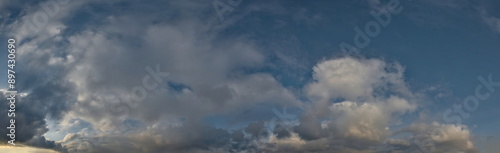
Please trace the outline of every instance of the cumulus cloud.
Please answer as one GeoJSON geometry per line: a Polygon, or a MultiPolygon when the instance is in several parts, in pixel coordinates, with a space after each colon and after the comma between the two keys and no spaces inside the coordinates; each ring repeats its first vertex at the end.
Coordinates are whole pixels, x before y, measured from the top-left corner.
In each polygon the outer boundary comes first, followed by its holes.
{"type": "MultiPolygon", "coordinates": [[[[37,33],[26,33],[20,23],[15,22],[7,26],[19,41],[19,63],[23,63],[19,70],[19,90],[27,93],[25,97],[20,98],[18,116],[19,141],[28,145],[49,148],[64,152],[246,152],[374,152],[373,147],[388,145],[403,148],[412,148],[411,138],[422,136],[436,142],[436,151],[473,151],[474,147],[470,140],[470,133],[467,128],[435,123],[430,124],[416,123],[401,129],[391,129],[403,115],[414,112],[419,108],[418,97],[407,84],[404,77],[404,67],[397,63],[390,63],[383,60],[347,57],[339,57],[320,62],[312,68],[312,81],[299,89],[292,89],[283,85],[277,77],[269,73],[261,72],[269,61],[260,47],[251,38],[221,35],[225,31],[201,13],[212,10],[212,6],[188,1],[154,1],[148,2],[112,0],[104,2],[98,1],[70,2],[37,33]],[[275,107],[287,106],[301,109],[299,118],[285,123],[279,115],[275,120],[257,121],[250,117],[242,119],[245,124],[238,128],[226,129],[206,122],[208,118],[222,116],[235,116],[245,110],[270,106],[275,107]],[[59,141],[48,140],[44,135],[49,131],[46,120],[57,121],[59,132],[68,133],[59,141]],[[409,133],[415,136],[407,139],[391,138],[400,133],[409,133]],[[140,88],[144,88],[144,98],[137,98],[140,88]],[[101,6],[108,9],[99,11],[95,6],[101,6]],[[110,6],[130,8],[125,11],[110,6]],[[76,25],[75,20],[82,20],[82,25],[76,25]],[[153,75],[159,71],[169,75],[153,75]],[[436,129],[440,133],[427,133],[436,129]]],[[[24,19],[37,11],[29,10],[19,18],[24,19]]],[[[0,113],[6,114],[4,109],[0,113]]]]}
{"type": "MultiPolygon", "coordinates": [[[[399,123],[393,121],[401,119],[404,114],[415,111],[418,105],[418,97],[410,91],[404,80],[402,66],[396,63],[390,64],[378,59],[357,59],[349,57],[344,57],[321,62],[313,68],[315,81],[306,86],[306,91],[312,98],[317,106],[311,108],[308,114],[304,114],[299,125],[294,130],[304,142],[297,150],[304,152],[338,151],[343,152],[375,152],[390,148],[384,151],[409,151],[422,149],[416,147],[407,147],[415,144],[410,137],[396,140],[391,138],[400,134],[397,129],[391,129],[399,123]],[[326,105],[328,109],[324,109],[326,105]]],[[[448,150],[444,148],[453,148],[457,151],[469,151],[473,149],[469,131],[465,129],[458,129],[449,125],[442,125],[435,122],[430,125],[421,123],[430,127],[411,133],[412,137],[421,136],[423,132],[433,131],[435,127],[440,130],[441,137],[428,135],[433,143],[440,144],[434,149],[441,150],[448,150]],[[462,143],[467,147],[450,147],[450,142],[462,143]],[[455,138],[448,138],[448,134],[455,133],[462,135],[455,138]]],[[[414,129],[413,125],[403,129],[414,129]]],[[[286,152],[291,148],[283,146],[286,152]]]]}
{"type": "MultiPolygon", "coordinates": [[[[298,101],[290,90],[284,88],[272,75],[255,73],[247,75],[237,70],[244,69],[253,69],[261,67],[265,59],[251,40],[243,38],[219,38],[216,31],[211,31],[205,25],[206,20],[184,10],[213,9],[205,5],[181,1],[157,3],[170,8],[177,8],[180,12],[180,16],[164,19],[168,12],[150,9],[149,13],[141,13],[156,4],[130,3],[141,8],[124,13],[119,10],[109,10],[101,15],[108,16],[104,20],[104,24],[81,28],[63,25],[72,20],[67,14],[87,13],[86,7],[66,9],[54,18],[36,34],[23,32],[21,23],[14,23],[10,27],[17,39],[22,43],[19,47],[19,60],[27,66],[19,72],[25,74],[18,80],[26,87],[20,87],[29,94],[18,106],[23,109],[18,116],[19,120],[20,137],[19,141],[38,146],[48,145],[43,136],[47,131],[45,119],[61,120],[61,129],[69,129],[73,121],[78,120],[90,125],[79,134],[70,133],[60,142],[69,152],[78,152],[80,146],[73,142],[81,142],[86,139],[103,138],[98,140],[119,140],[123,143],[106,143],[109,141],[85,141],[102,147],[95,147],[96,152],[114,151],[120,145],[131,143],[142,145],[150,142],[146,137],[159,137],[149,146],[127,148],[131,150],[136,149],[140,152],[155,152],[162,150],[197,148],[201,150],[213,147],[210,138],[216,138],[220,136],[201,134],[193,137],[192,132],[210,129],[217,131],[214,127],[202,126],[202,119],[207,116],[222,113],[233,113],[260,103],[286,105],[299,105],[298,101]],[[134,87],[143,85],[143,78],[148,75],[147,66],[157,71],[167,72],[171,75],[157,82],[155,90],[148,91],[148,98],[140,101],[134,101],[134,87]],[[123,133],[125,121],[136,121],[145,132],[123,133]],[[173,124],[171,120],[188,120],[189,123],[180,123],[174,127],[165,129],[173,124]],[[172,87],[170,83],[182,84],[186,88],[178,89],[172,87]],[[24,118],[23,113],[31,113],[24,118]],[[145,27],[143,22],[150,23],[145,27]],[[168,136],[176,133],[176,137],[168,136]]],[[[103,5],[115,5],[118,1],[101,3],[103,5]]],[[[22,18],[27,18],[37,11],[30,11],[22,18]]],[[[85,6],[101,2],[89,1],[85,6]]],[[[67,4],[73,7],[77,4],[67,4]]]]}
{"type": "MultiPolygon", "coordinates": [[[[429,123],[417,122],[396,132],[397,134],[408,133],[412,133],[412,137],[410,139],[416,140],[420,140],[421,144],[417,144],[416,147],[423,148],[430,151],[439,152],[462,152],[466,153],[473,152],[478,152],[475,148],[473,143],[472,143],[470,131],[466,126],[462,125],[459,126],[451,124],[443,124],[435,122],[429,123]]],[[[404,144],[403,146],[409,147],[412,145],[404,144]]]]}
{"type": "Polygon", "coordinates": [[[402,66],[398,64],[388,64],[378,59],[358,60],[350,57],[344,58],[324,61],[320,63],[313,68],[314,72],[313,76],[316,82],[309,84],[307,91],[309,96],[314,98],[318,98],[318,100],[341,98],[348,100],[355,100],[371,98],[378,95],[374,95],[377,90],[386,89],[398,89],[394,91],[407,94],[408,90],[404,83],[403,72],[404,70],[402,66]]]}

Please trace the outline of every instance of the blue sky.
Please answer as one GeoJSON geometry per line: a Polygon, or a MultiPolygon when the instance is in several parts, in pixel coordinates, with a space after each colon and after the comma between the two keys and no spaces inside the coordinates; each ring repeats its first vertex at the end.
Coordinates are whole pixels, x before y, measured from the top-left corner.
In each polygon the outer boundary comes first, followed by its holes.
{"type": "MultiPolygon", "coordinates": [[[[471,2],[459,1],[461,2],[445,1],[441,6],[432,2],[410,1],[403,1],[404,13],[393,15],[389,26],[382,29],[380,34],[373,38],[368,47],[362,50],[362,54],[367,57],[377,57],[400,62],[406,69],[406,79],[417,89],[427,88],[431,86],[437,86],[451,93],[450,98],[437,100],[433,107],[441,109],[451,108],[454,103],[459,103],[467,96],[473,94],[476,87],[479,83],[476,77],[489,75],[496,76],[499,72],[496,67],[499,63],[500,54],[497,50],[500,46],[498,33],[484,22],[476,7],[486,7],[485,9],[491,9],[490,16],[495,16],[495,2],[480,2],[485,4],[494,3],[489,6],[466,6],[471,2]]],[[[284,49],[291,54],[300,57],[306,67],[310,67],[317,61],[334,56],[339,49],[336,45],[343,41],[351,42],[355,33],[352,27],[356,26],[363,27],[367,22],[375,20],[368,12],[373,9],[366,3],[362,3],[358,1],[348,2],[316,2],[306,3],[299,1],[284,2],[283,7],[294,8],[299,11],[294,13],[294,17],[306,14],[310,18],[304,19],[304,23],[293,23],[293,15],[286,14],[282,15],[269,16],[257,13],[247,16],[250,21],[240,21],[230,28],[245,32],[251,33],[264,44],[273,44],[272,39],[285,37],[292,39],[286,41],[295,41],[286,46],[294,49],[284,49]],[[292,22],[279,28],[273,28],[281,21],[288,21],[292,22]],[[314,22],[314,15],[322,17],[314,22]]],[[[500,104],[495,102],[500,100],[498,94],[494,95],[483,102],[477,111],[473,113],[472,118],[464,121],[469,125],[478,125],[477,132],[486,134],[480,131],[490,131],[494,136],[499,123],[488,119],[500,104]],[[488,124],[481,128],[480,124],[488,124]]]]}
{"type": "MultiPolygon", "coordinates": [[[[13,37],[18,41],[17,72],[19,91],[26,94],[19,101],[19,142],[27,146],[50,149],[60,152],[247,152],[383,152],[388,149],[392,152],[408,152],[418,150],[425,152],[492,152],[498,150],[500,122],[495,117],[500,115],[500,87],[486,88],[478,77],[500,83],[500,42],[500,3],[493,0],[470,1],[466,0],[401,0],[281,1],[220,0],[208,1],[132,1],[114,0],[103,2],[92,0],[87,1],[59,0],[0,1],[1,44],[6,50],[6,40],[13,37]],[[468,112],[471,117],[465,118],[454,110],[454,105],[462,105],[467,96],[475,96],[478,85],[481,93],[489,93],[488,98],[480,98],[477,109],[468,112]],[[356,46],[357,28],[367,35],[365,26],[374,22],[381,28],[364,47],[356,46]],[[384,27],[371,12],[382,12],[390,15],[390,20],[384,27]],[[358,47],[360,53],[346,53],[338,46],[343,42],[358,47]],[[33,24],[39,28],[30,31],[24,27],[36,21],[32,16],[46,15],[46,21],[33,24]],[[447,117],[459,117],[461,125],[444,117],[448,110],[453,111],[447,117]],[[431,146],[421,147],[421,141],[430,142],[431,146]],[[220,9],[230,10],[220,14],[220,9]],[[401,11],[394,14],[396,7],[401,11]]],[[[6,75],[0,75],[2,88],[6,87],[6,75]]],[[[6,52],[1,52],[0,57],[6,57],[6,52]]],[[[4,65],[0,71],[7,71],[4,65]]]]}

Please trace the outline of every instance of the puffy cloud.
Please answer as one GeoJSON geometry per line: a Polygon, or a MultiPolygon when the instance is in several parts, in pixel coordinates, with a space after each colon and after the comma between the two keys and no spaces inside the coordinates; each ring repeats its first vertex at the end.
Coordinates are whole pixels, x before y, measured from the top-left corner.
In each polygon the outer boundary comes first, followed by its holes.
{"type": "MultiPolygon", "coordinates": [[[[58,145],[63,146],[70,152],[86,152],[85,147],[93,146],[94,152],[121,152],[135,150],[139,152],[156,152],[160,150],[199,151],[220,147],[230,140],[228,133],[202,123],[204,118],[211,115],[230,113],[253,107],[260,103],[299,106],[299,102],[292,92],[285,88],[271,75],[259,73],[248,74],[240,70],[261,68],[265,60],[258,47],[250,40],[242,37],[232,38],[219,37],[217,32],[204,26],[209,21],[183,9],[197,10],[214,9],[205,5],[181,1],[150,4],[131,2],[141,9],[127,11],[111,10],[99,15],[106,16],[103,23],[82,28],[73,25],[71,16],[87,13],[88,5],[101,2],[90,1],[86,3],[70,4],[65,8],[37,33],[26,33],[20,23],[14,23],[9,27],[17,39],[24,42],[19,45],[19,60],[27,66],[19,71],[24,76],[18,80],[28,94],[18,106],[24,110],[19,112],[20,141],[33,145],[55,148],[55,141],[45,142],[44,134],[48,131],[45,119],[60,120],[61,130],[75,130],[71,123],[77,120],[89,126],[75,133],[71,131],[58,145]],[[158,82],[152,75],[149,83],[158,83],[154,90],[147,90],[148,97],[142,101],[134,101],[134,87],[142,87],[144,83],[143,78],[149,75],[146,66],[171,74],[158,82]],[[175,17],[159,8],[151,10],[148,8],[160,4],[170,8],[178,9],[180,16],[175,17]],[[137,126],[131,127],[124,124],[135,120],[137,126]],[[173,123],[171,120],[185,120],[190,123],[173,123]],[[178,89],[170,84],[183,84],[182,89],[178,89]],[[126,147],[118,147],[127,144],[137,144],[126,147]],[[149,137],[158,138],[150,141],[149,137]],[[140,128],[146,132],[138,132],[140,128]]],[[[27,18],[36,12],[29,11],[21,18],[27,18]]],[[[102,2],[104,7],[120,1],[102,2]]]]}
{"type": "Polygon", "coordinates": [[[313,68],[314,72],[313,75],[315,82],[311,83],[307,88],[308,95],[313,98],[319,100],[342,98],[346,100],[357,100],[371,98],[379,95],[378,90],[388,89],[398,93],[409,94],[409,92],[404,82],[403,73],[404,70],[402,66],[396,63],[394,64],[388,64],[380,60],[376,59],[359,60],[351,57],[346,57],[333,60],[324,61],[318,64],[313,68]]]}
{"type": "MultiPolygon", "coordinates": [[[[25,144],[68,152],[242,152],[373,152],[374,146],[385,145],[411,148],[413,144],[407,139],[390,139],[395,131],[389,127],[404,114],[415,111],[419,107],[415,96],[404,80],[404,67],[396,63],[388,63],[383,60],[345,57],[322,61],[312,68],[313,80],[301,89],[305,96],[297,90],[284,87],[278,78],[268,73],[260,72],[268,61],[257,44],[247,37],[237,37],[220,35],[225,30],[198,13],[214,9],[210,6],[188,1],[171,1],[143,3],[138,1],[128,2],[115,0],[103,2],[98,1],[70,2],[37,33],[26,33],[18,21],[7,26],[22,43],[19,47],[19,62],[24,64],[19,70],[19,87],[26,95],[20,99],[18,115],[19,141],[25,144]],[[304,109],[299,119],[291,121],[292,125],[273,121],[257,121],[244,117],[241,122],[249,123],[238,129],[224,129],[205,122],[207,118],[219,115],[232,116],[254,107],[286,106],[304,109]],[[61,141],[47,140],[44,135],[49,131],[46,120],[57,121],[59,133],[67,133],[61,141]],[[126,11],[118,9],[108,9],[101,12],[93,10],[93,6],[111,7],[116,6],[131,8],[126,11]],[[137,91],[143,87],[146,95],[138,101],[137,91]],[[165,72],[169,75],[153,76],[151,70],[165,72]],[[75,20],[81,20],[87,24],[75,25],[75,20]],[[73,18],[85,15],[89,18],[73,18]]],[[[468,130],[438,123],[428,124],[414,124],[395,133],[411,133],[420,136],[427,131],[438,129],[438,135],[423,134],[437,144],[436,150],[451,151],[473,150],[468,130]],[[452,150],[448,149],[459,144],[466,145],[452,150]]],[[[31,10],[19,17],[23,19],[36,12],[31,10]]]]}
{"type": "MultiPolygon", "coordinates": [[[[357,59],[349,57],[344,57],[320,62],[314,69],[314,76],[316,80],[306,87],[306,91],[312,98],[317,107],[310,107],[309,114],[304,114],[295,130],[300,138],[304,143],[294,149],[299,152],[315,152],[341,150],[341,152],[382,152],[393,151],[407,152],[425,149],[426,143],[436,144],[434,149],[439,151],[452,151],[473,152],[474,150],[469,131],[465,128],[442,124],[435,122],[431,124],[416,123],[399,130],[391,128],[399,123],[398,121],[404,114],[415,111],[419,100],[417,94],[412,93],[404,81],[402,65],[394,64],[388,64],[381,60],[375,59],[357,59]],[[398,137],[403,131],[410,132],[412,137],[397,139],[391,137],[398,137]],[[330,109],[323,109],[326,105],[330,109]],[[435,134],[429,131],[437,131],[435,134]]],[[[283,146],[278,149],[290,151],[289,147],[283,146]]]]}
{"type": "MultiPolygon", "coordinates": [[[[477,152],[471,139],[471,135],[470,131],[467,127],[463,125],[459,126],[451,124],[443,124],[436,122],[428,123],[418,122],[409,126],[397,131],[395,134],[411,133],[413,135],[408,139],[418,140],[414,147],[418,147],[422,150],[427,150],[437,152],[461,152],[466,153],[473,152],[477,152]]],[[[403,146],[411,147],[411,145],[403,144],[403,146]]]]}

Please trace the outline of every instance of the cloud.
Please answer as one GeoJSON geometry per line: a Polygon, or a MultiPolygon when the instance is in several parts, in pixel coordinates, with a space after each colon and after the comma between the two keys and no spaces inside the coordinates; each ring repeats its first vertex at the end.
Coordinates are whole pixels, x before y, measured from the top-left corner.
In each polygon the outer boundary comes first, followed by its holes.
{"type": "Polygon", "coordinates": [[[418,107],[419,96],[411,92],[404,80],[402,66],[396,63],[390,64],[378,59],[357,59],[349,57],[344,57],[321,62],[314,67],[314,81],[305,88],[308,95],[313,97],[313,102],[320,107],[314,107],[301,117],[300,123],[294,130],[301,141],[300,145],[292,147],[285,145],[276,147],[277,151],[298,152],[325,152],[329,151],[352,152],[366,152],[389,151],[401,151],[405,152],[422,150],[414,140],[416,138],[423,139],[424,132],[435,131],[439,133],[426,133],[431,142],[436,144],[435,149],[439,151],[454,151],[473,152],[474,148],[467,128],[433,122],[432,124],[416,123],[398,130],[392,128],[399,124],[397,120],[401,119],[403,115],[415,111],[418,107]],[[402,133],[402,131],[412,131],[409,138],[393,139],[402,133]],[[329,109],[324,109],[325,105],[329,109]]]}
{"type": "MultiPolygon", "coordinates": [[[[406,114],[414,112],[420,107],[417,93],[412,92],[404,79],[404,67],[398,63],[390,63],[380,59],[338,57],[320,62],[312,68],[312,80],[306,85],[297,89],[283,86],[279,78],[270,73],[263,72],[269,60],[261,47],[250,37],[225,35],[224,26],[216,25],[203,13],[212,11],[212,6],[188,1],[154,1],[147,3],[136,1],[97,1],[77,2],[69,3],[37,33],[25,33],[19,21],[6,26],[19,41],[19,62],[24,64],[19,69],[19,89],[27,95],[20,99],[18,115],[19,141],[28,145],[69,152],[241,152],[333,152],[373,152],[373,147],[384,145],[411,148],[413,144],[407,139],[392,139],[394,134],[409,133],[415,137],[423,135],[436,143],[436,150],[448,151],[453,146],[465,143],[465,147],[456,147],[454,151],[470,151],[474,149],[467,129],[436,123],[428,124],[416,123],[402,129],[391,129],[406,114]],[[279,107],[284,106],[301,109],[300,118],[282,122],[280,116],[275,120],[263,121],[247,116],[239,118],[243,125],[239,128],[225,129],[215,123],[207,123],[207,119],[219,116],[235,116],[246,110],[265,107],[279,107]],[[58,122],[59,133],[66,134],[62,140],[56,141],[48,140],[44,135],[53,129],[47,129],[47,120],[58,122]],[[144,88],[144,98],[137,98],[136,89],[144,88]],[[434,129],[440,130],[440,135],[434,136],[425,132],[434,129]],[[163,76],[153,76],[151,70],[169,73],[163,76]],[[81,20],[82,24],[77,26],[76,20],[81,20]],[[98,6],[106,9],[98,11],[98,6]],[[147,87],[146,83],[156,85],[147,87]]],[[[29,9],[18,19],[25,19],[37,11],[29,9]]],[[[301,20],[308,11],[300,11],[297,20],[301,20]]],[[[275,117],[256,110],[257,114],[269,118],[275,117]]]]}
{"type": "Polygon", "coordinates": [[[314,72],[313,76],[316,82],[309,84],[307,91],[309,96],[315,98],[323,100],[328,99],[342,98],[348,100],[366,99],[371,97],[376,96],[374,92],[380,88],[389,88],[386,84],[393,84],[395,89],[396,87],[402,90],[396,92],[408,92],[405,88],[402,76],[404,69],[399,64],[391,65],[387,65],[383,61],[374,59],[366,60],[358,60],[350,57],[325,61],[320,63],[313,68],[314,72]]]}
{"type": "Polygon", "coordinates": [[[488,26],[494,31],[496,32],[500,32],[500,19],[492,16],[483,15],[482,18],[482,19],[486,24],[488,26]]]}
{"type": "MultiPolygon", "coordinates": [[[[472,142],[471,137],[470,130],[465,126],[459,126],[451,124],[443,124],[435,122],[429,123],[417,122],[396,132],[397,134],[404,133],[412,133],[413,135],[411,139],[420,140],[426,140],[432,144],[428,149],[437,152],[473,152],[477,152],[472,142]]],[[[416,147],[422,147],[421,145],[416,147]]],[[[406,144],[405,146],[410,146],[406,144]]]]}
{"type": "Polygon", "coordinates": [[[56,151],[46,149],[42,149],[33,147],[25,146],[0,146],[0,151],[1,149],[3,153],[34,153],[32,152],[41,153],[59,153],[56,151]]]}
{"type": "MultiPolygon", "coordinates": [[[[20,141],[33,145],[55,148],[55,141],[47,141],[43,136],[47,131],[45,119],[60,121],[61,129],[72,129],[71,123],[77,120],[89,125],[77,133],[69,133],[64,140],[56,143],[71,152],[85,151],[79,143],[93,145],[96,152],[120,152],[134,150],[138,152],[156,152],[160,150],[178,150],[183,151],[204,150],[219,147],[216,138],[229,139],[228,133],[202,123],[205,117],[225,113],[234,113],[240,110],[253,107],[260,103],[284,105],[299,105],[298,100],[271,75],[258,73],[246,74],[239,71],[243,69],[259,69],[266,59],[252,41],[241,37],[230,38],[218,37],[218,31],[212,31],[204,25],[208,21],[184,9],[212,9],[203,5],[182,1],[157,3],[180,10],[180,16],[174,17],[164,11],[148,9],[156,5],[136,2],[129,3],[141,8],[124,13],[119,10],[107,10],[103,24],[90,25],[84,28],[72,26],[70,14],[77,16],[85,12],[89,4],[100,3],[91,1],[79,8],[71,3],[72,11],[66,10],[50,20],[48,25],[41,29],[42,33],[22,33],[23,29],[16,23],[9,26],[20,42],[19,62],[25,63],[25,67],[18,72],[24,76],[19,79],[21,88],[29,94],[18,106],[24,110],[19,112],[20,141]],[[157,64],[160,71],[172,74],[158,83],[155,90],[148,91],[147,99],[143,101],[133,101],[134,87],[143,85],[143,78],[149,74],[145,67],[150,66],[154,69],[157,64]],[[126,121],[134,121],[140,127],[134,127],[132,133],[124,133],[129,127],[123,126],[126,121]],[[168,81],[180,84],[188,87],[179,91],[169,86],[168,81]],[[170,120],[185,120],[189,122],[174,123],[170,120]],[[118,147],[127,144],[138,144],[125,147],[118,147]],[[209,135],[215,131],[222,135],[209,135]],[[154,137],[159,139],[151,140],[146,137],[154,137]],[[138,129],[143,129],[148,132],[139,132],[138,129]],[[146,10],[151,13],[141,13],[146,10]]],[[[104,7],[119,2],[103,2],[104,7]]],[[[31,10],[23,18],[29,17],[31,10]]]]}

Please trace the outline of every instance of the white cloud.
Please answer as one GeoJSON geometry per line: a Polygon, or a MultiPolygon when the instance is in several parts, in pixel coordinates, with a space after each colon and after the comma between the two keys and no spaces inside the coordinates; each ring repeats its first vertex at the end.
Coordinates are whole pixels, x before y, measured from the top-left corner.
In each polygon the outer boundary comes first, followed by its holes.
{"type": "Polygon", "coordinates": [[[394,88],[402,89],[395,92],[408,92],[405,86],[403,78],[403,69],[399,64],[389,65],[380,60],[374,59],[364,60],[360,60],[349,57],[337,59],[324,61],[320,63],[313,68],[314,72],[313,75],[315,82],[311,83],[307,88],[307,92],[310,97],[320,100],[325,100],[341,98],[348,100],[373,99],[376,95],[375,90],[382,88],[387,88],[387,84],[394,84],[394,88]]]}
{"type": "Polygon", "coordinates": [[[469,129],[465,126],[461,125],[459,126],[451,124],[442,124],[437,122],[427,123],[421,122],[417,122],[413,124],[396,132],[396,134],[405,133],[412,133],[412,139],[426,140],[424,139],[431,140],[428,142],[432,142],[432,147],[435,152],[476,152],[474,145],[471,139],[471,134],[469,129]]]}

